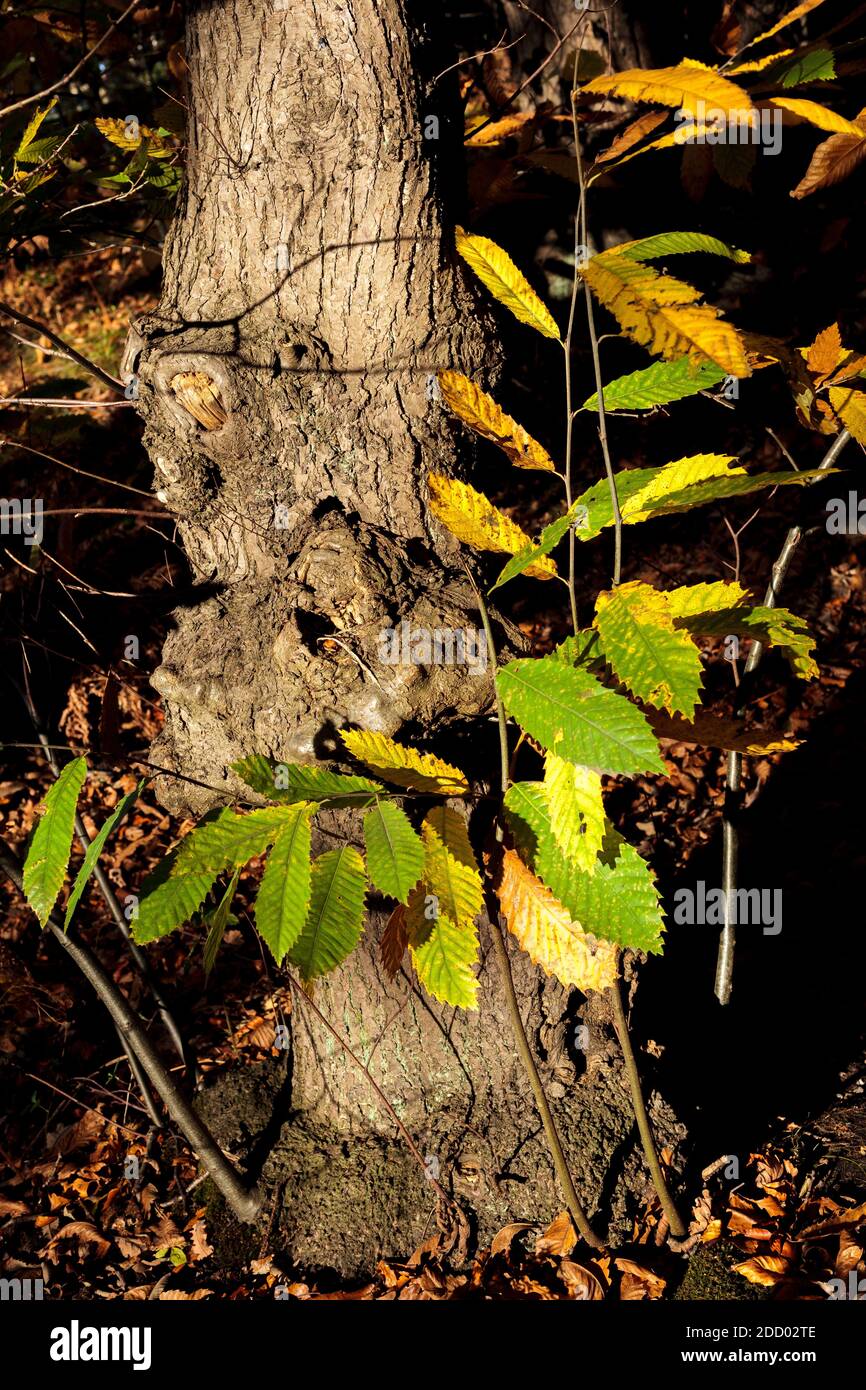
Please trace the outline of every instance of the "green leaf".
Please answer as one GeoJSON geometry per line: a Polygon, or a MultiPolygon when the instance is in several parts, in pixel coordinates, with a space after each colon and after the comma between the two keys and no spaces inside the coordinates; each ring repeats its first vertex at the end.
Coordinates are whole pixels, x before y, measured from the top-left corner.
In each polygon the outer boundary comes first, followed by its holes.
{"type": "Polygon", "coordinates": [[[673,620],[731,608],[747,602],[749,597],[748,592],[736,581],[723,581],[685,585],[665,593],[668,608],[673,620]]]}
{"type": "Polygon", "coordinates": [[[77,800],[87,774],[86,760],[80,756],[66,765],[44,799],[44,813],[37,826],[27,853],[23,871],[23,884],[26,898],[44,928],[54,907],[65,879],[71,851],[77,800]]]}
{"type": "Polygon", "coordinates": [[[551,658],[570,666],[582,667],[594,673],[602,675],[606,673],[607,667],[602,646],[598,632],[594,629],[582,629],[564,639],[550,654],[551,658]]]}
{"type": "Polygon", "coordinates": [[[483,905],[483,889],[480,875],[469,840],[465,820],[460,813],[446,806],[438,806],[429,811],[422,826],[422,834],[425,851],[424,884],[438,899],[440,916],[446,916],[460,926],[471,925],[483,905]]]}
{"type": "Polygon", "coordinates": [[[288,808],[282,828],[271,849],[256,900],[254,912],[256,928],[279,965],[297,941],[304,927],[311,894],[311,807],[304,803],[288,808]]]}
{"type": "Polygon", "coordinates": [[[35,165],[49,160],[63,143],[65,137],[60,135],[41,138],[32,142],[25,148],[20,149],[15,157],[18,164],[27,165],[35,165]]]}
{"type": "Polygon", "coordinates": [[[701,252],[723,256],[737,263],[750,263],[751,253],[732,247],[714,236],[698,232],[666,232],[656,234],[622,245],[608,249],[633,261],[641,262],[674,254],[701,252]]]}
{"type": "Polygon", "coordinates": [[[653,874],[648,863],[614,831],[609,831],[593,873],[586,873],[564,855],[552,832],[549,807],[543,783],[514,783],[505,797],[507,821],[524,858],[583,930],[601,940],[654,953],[662,949],[663,920],[653,874]]]}
{"type": "Polygon", "coordinates": [[[173,873],[209,870],[219,873],[225,869],[243,866],[251,859],[262,854],[287,825],[294,822],[297,805],[286,807],[268,807],[240,813],[227,809],[222,810],[211,819],[202,821],[179,845],[173,873]]]}
{"type": "Polygon", "coordinates": [[[716,477],[661,498],[656,498],[648,502],[645,509],[637,510],[628,519],[629,523],[645,520],[657,516],[690,510],[694,507],[721,500],[747,495],[755,491],[789,485],[802,486],[826,477],[828,473],[835,470],[811,470],[755,474],[735,473],[716,477]]]}
{"type": "MultiPolygon", "coordinates": [[[[618,378],[603,388],[605,411],[645,409],[675,401],[710,389],[725,379],[727,373],[714,362],[706,361],[696,368],[687,355],[670,361],[660,360],[643,369],[618,378]]],[[[586,411],[598,411],[598,397],[596,392],[580,408],[586,411]]]]}
{"type": "Polygon", "coordinates": [[[701,654],[688,633],[678,630],[668,608],[666,594],[636,580],[597,597],[595,625],[600,635],[605,654],[618,679],[642,702],[691,717],[700,698],[702,675],[701,654]]]}
{"type": "Polygon", "coordinates": [[[364,831],[368,870],[373,883],[379,891],[406,904],[412,889],[420,879],[424,868],[425,856],[424,846],[402,809],[390,802],[384,801],[368,810],[364,819],[364,831]]]}
{"type": "Polygon", "coordinates": [[[489,592],[493,591],[523,572],[541,557],[547,555],[562,541],[576,517],[578,504],[574,504],[565,514],[543,529],[538,542],[523,549],[506,563],[489,592]]]}
{"type": "Polygon", "coordinates": [[[132,920],[132,935],[137,944],[145,944],[161,938],[190,920],[199,909],[221,871],[190,868],[186,871],[172,872],[174,865],[171,857],[156,867],[143,883],[138,915],[132,920]]]}
{"type": "Polygon", "coordinates": [[[231,906],[240,875],[240,867],[234,873],[217,907],[207,915],[208,933],[205,944],[203,958],[204,973],[206,981],[213,968],[227,925],[238,920],[231,915],[231,906]]]}
{"type": "Polygon", "coordinates": [[[15,160],[22,161],[22,156],[33,143],[44,120],[57,104],[58,97],[54,96],[45,108],[38,107],[25,128],[14,156],[15,160]]]}
{"type": "Polygon", "coordinates": [[[733,635],[755,639],[764,645],[777,647],[788,661],[795,675],[803,679],[813,679],[819,675],[819,669],[813,655],[815,640],[803,619],[784,608],[748,607],[743,606],[709,613],[700,613],[675,619],[675,627],[697,634],[723,636],[733,635]]]}
{"type": "Polygon", "coordinates": [[[767,73],[767,81],[780,82],[783,88],[790,88],[810,82],[831,80],[836,76],[834,52],[828,46],[820,46],[809,51],[800,53],[782,61],[767,73]]]}
{"type": "Polygon", "coordinates": [[[365,806],[375,800],[375,794],[383,791],[381,784],[365,777],[339,774],[314,765],[280,764],[259,755],[253,755],[232,764],[231,768],[249,787],[272,802],[294,804],[300,801],[337,802],[345,806],[365,806]]]}
{"type": "Polygon", "coordinates": [[[664,768],[655,738],[645,717],[627,698],[602,686],[588,671],[567,666],[559,659],[547,658],[514,660],[498,673],[497,684],[506,709],[528,733],[546,749],[570,761],[598,772],[631,774],[644,771],[663,772],[664,768]]]}
{"type": "Polygon", "coordinates": [[[585,872],[593,873],[609,826],[605,815],[600,776],[591,770],[577,766],[548,752],[545,757],[544,784],[552,834],[563,853],[585,872]]]}
{"type": "Polygon", "coordinates": [[[476,1009],[479,983],[471,967],[478,961],[479,946],[476,926],[459,926],[446,916],[440,915],[436,920],[425,922],[419,930],[410,932],[410,947],[413,963],[420,982],[431,995],[442,1003],[468,1009],[476,1009]]]}
{"type": "Polygon", "coordinates": [[[142,779],[133,791],[124,796],[104,823],[88,847],[84,860],[80,868],[66,907],[64,929],[68,931],[74,912],[105,845],[110,835],[123,817],[131,808],[143,789],[146,779],[142,779]]]}
{"type": "MultiPolygon", "coordinates": [[[[678,490],[666,496],[657,496],[647,501],[645,507],[639,507],[640,493],[656,484],[664,469],[651,468],[621,471],[614,476],[624,524],[635,524],[658,516],[685,511],[711,502],[745,495],[766,488],[791,485],[806,485],[836,470],[768,473],[749,475],[742,471],[726,473],[678,490]]],[[[575,531],[581,541],[593,538],[614,522],[609,486],[606,479],[602,479],[581,495],[577,502],[587,507],[587,525],[575,531]]]]}
{"type": "Polygon", "coordinates": [[[226,807],[205,818],[153,872],[144,882],[138,917],[133,924],[133,937],[140,945],[158,939],[187,922],[197,912],[219,874],[225,870],[239,868],[265,851],[292,817],[294,807],[266,807],[242,815],[226,807]]]}
{"type": "Polygon", "coordinates": [[[329,972],[341,964],[355,947],[362,934],[366,880],[363,860],[357,849],[348,845],[325,853],[317,858],[312,869],[312,892],[302,932],[290,953],[290,959],[300,970],[305,980],[310,980],[329,972]]]}

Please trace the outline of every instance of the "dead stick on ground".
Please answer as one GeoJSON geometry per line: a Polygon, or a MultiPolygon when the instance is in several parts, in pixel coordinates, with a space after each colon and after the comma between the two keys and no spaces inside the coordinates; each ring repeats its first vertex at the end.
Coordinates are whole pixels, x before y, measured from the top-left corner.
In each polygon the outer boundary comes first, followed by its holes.
{"type": "MultiPolygon", "coordinates": [[[[742,772],[742,754],[730,752],[727,761],[723,830],[723,859],[722,882],[725,917],[719,940],[714,994],[722,1005],[727,1005],[731,999],[736,935],[735,907],[738,872],[739,832],[738,819],[742,772]]],[[[773,567],[770,581],[764,600],[764,607],[777,607],[779,595],[792,560],[803,536],[802,528],[798,525],[789,529],[782,549],[773,567]]],[[[836,437],[819,465],[820,472],[830,469],[851,437],[849,430],[842,430],[836,437]]],[[[744,679],[756,669],[763,655],[763,645],[756,641],[752,646],[743,671],[744,679]]],[[[743,697],[744,681],[739,686],[740,702],[743,697]]]]}
{"type": "MultiPolygon", "coordinates": [[[[135,1052],[149,1080],[161,1098],[171,1119],[194,1150],[239,1220],[245,1222],[254,1222],[260,1209],[260,1198],[257,1192],[248,1189],[219,1147],[210,1132],[178,1089],[155,1050],[140,1021],[88,948],[65,933],[59,921],[53,915],[48,922],[48,927],[60,945],[89,982],[108,1011],[127,1049],[135,1052]]],[[[0,867],[17,887],[23,891],[23,880],[19,863],[10,846],[0,836],[0,867]]]]}

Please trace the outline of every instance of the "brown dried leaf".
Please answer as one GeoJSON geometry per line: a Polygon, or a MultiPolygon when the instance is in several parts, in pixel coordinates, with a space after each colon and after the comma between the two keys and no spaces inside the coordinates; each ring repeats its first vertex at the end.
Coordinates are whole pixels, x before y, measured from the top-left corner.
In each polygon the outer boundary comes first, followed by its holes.
{"type": "MultiPolygon", "coordinates": [[[[819,190],[832,186],[848,177],[866,157],[866,132],[860,137],[847,133],[834,134],[817,146],[805,175],[798,185],[792,190],[790,196],[801,199],[819,190]]],[[[858,114],[857,121],[862,121],[865,109],[858,114]]]]}
{"type": "Polygon", "coordinates": [[[734,1271],[742,1275],[751,1283],[767,1286],[774,1286],[790,1269],[790,1261],[782,1257],[769,1255],[761,1255],[740,1263],[733,1266],[734,1271]]]}
{"type": "Polygon", "coordinates": [[[602,1301],[605,1295],[604,1289],[600,1281],[594,1272],[564,1257],[560,1262],[557,1272],[559,1276],[565,1284],[571,1299],[582,1301],[602,1301]]]}
{"type": "Polygon", "coordinates": [[[494,1255],[508,1255],[514,1239],[521,1233],[532,1228],[532,1223],[524,1222],[514,1222],[501,1229],[492,1240],[490,1252],[494,1255]]]}
{"type": "Polygon", "coordinates": [[[390,916],[383,933],[380,944],[383,967],[392,981],[396,976],[402,963],[408,944],[408,937],[406,919],[406,907],[399,903],[390,916]]]}
{"type": "Polygon", "coordinates": [[[613,1262],[623,1275],[620,1288],[620,1298],[625,1301],[636,1301],[662,1298],[666,1285],[664,1279],[627,1258],[619,1257],[613,1262]]]}
{"type": "Polygon", "coordinates": [[[538,1236],[535,1246],[536,1254],[549,1254],[561,1256],[569,1256],[577,1243],[577,1235],[568,1210],[562,1210],[545,1231],[538,1236]]]}

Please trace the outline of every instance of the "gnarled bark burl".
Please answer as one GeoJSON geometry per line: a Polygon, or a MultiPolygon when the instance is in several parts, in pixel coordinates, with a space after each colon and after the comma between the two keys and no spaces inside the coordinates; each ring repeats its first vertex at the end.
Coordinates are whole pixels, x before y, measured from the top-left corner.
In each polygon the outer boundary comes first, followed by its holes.
{"type": "MultiPolygon", "coordinates": [[[[430,83],[437,64],[427,29],[435,8],[402,0],[290,0],[286,9],[261,0],[191,3],[188,14],[189,120],[186,180],[166,250],[161,303],[130,334],[125,367],[135,373],[160,495],[175,515],[203,600],[179,612],[154,681],[166,704],[166,726],[152,759],[232,795],[240,791],[227,765],[255,751],[289,762],[340,756],[336,729],[350,724],[406,737],[412,729],[446,738],[449,725],[487,720],[491,683],[458,666],[383,665],[378,656],[381,629],[405,622],[428,628],[478,626],[471,590],[456,564],[456,548],[426,509],[426,471],[460,473],[459,436],[430,389],[438,369],[451,366],[488,382],[499,361],[487,313],[456,263],[446,186],[459,170],[459,117],[441,103],[449,83],[430,83]]],[[[359,1051],[442,1180],[476,1212],[481,1236],[515,1215],[551,1212],[562,1206],[485,941],[481,1011],[463,1015],[421,996],[405,972],[390,982],[379,964],[375,915],[358,952],[316,991],[316,1003],[359,1051]]],[[[386,1250],[405,1251],[429,1222],[433,1194],[361,1074],[308,1012],[293,1014],[289,1111],[264,1176],[285,1182],[285,1244],[296,1261],[360,1271],[386,1250]]],[[[586,1205],[624,1213],[627,1195],[646,1186],[615,1048],[600,1033],[587,1056],[575,1048],[575,1000],[516,957],[517,988],[586,1205]]],[[[204,1101],[222,1139],[240,1142],[268,1120],[233,1094],[204,1101]]],[[[201,812],[221,795],[166,777],[158,790],[170,809],[201,812]]],[[[328,835],[358,833],[349,814],[328,821],[328,835]]],[[[661,1140],[673,1137],[672,1117],[656,1103],[661,1140]]]]}

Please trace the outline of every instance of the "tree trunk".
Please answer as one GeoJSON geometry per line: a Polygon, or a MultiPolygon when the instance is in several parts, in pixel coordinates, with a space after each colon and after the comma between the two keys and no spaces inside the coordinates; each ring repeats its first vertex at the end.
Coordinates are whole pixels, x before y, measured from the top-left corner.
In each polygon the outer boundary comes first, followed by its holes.
{"type": "MultiPolygon", "coordinates": [[[[253,751],[287,762],[339,757],[338,728],[352,723],[393,736],[409,724],[427,736],[489,714],[492,684],[458,666],[382,665],[379,634],[402,621],[428,629],[478,626],[471,591],[456,564],[456,549],[425,506],[427,469],[459,474],[458,437],[430,388],[437,370],[454,366],[476,378],[495,375],[500,361],[486,313],[455,260],[445,181],[460,167],[459,118],[440,104],[449,84],[425,85],[444,66],[408,0],[290,0],[286,10],[260,0],[191,3],[187,21],[190,113],[186,183],[166,250],[162,301],[131,333],[125,367],[135,373],[160,495],[176,516],[202,600],[178,613],[153,682],[164,698],[167,722],[152,759],[210,787],[163,777],[158,793],[171,810],[199,812],[241,791],[227,765],[253,751]]],[[[375,913],[360,949],[315,991],[315,1004],[362,1057],[445,1183],[473,1208],[482,1237],[516,1216],[551,1214],[562,1206],[528,1087],[519,1065],[485,936],[481,1012],[461,1015],[422,996],[405,974],[390,982],[380,964],[375,913]]],[[[432,1192],[361,1073],[302,1003],[295,1008],[286,1123],[267,1114],[275,1098],[265,1087],[245,1120],[236,1077],[204,1101],[224,1140],[242,1143],[270,1124],[277,1139],[265,1176],[286,1185],[284,1242],[295,1261],[355,1272],[370,1267],[379,1252],[405,1251],[431,1219],[432,1192]]],[[[576,1003],[515,953],[518,990],[585,1201],[627,1222],[629,1203],[645,1189],[622,1075],[606,1036],[590,1028],[590,1053],[575,1047],[576,1003]]],[[[654,1112],[662,1141],[675,1142],[676,1125],[657,1099],[654,1112]]],[[[350,816],[332,816],[324,834],[358,834],[350,816]]],[[[505,649],[519,637],[500,624],[505,649]]]]}

